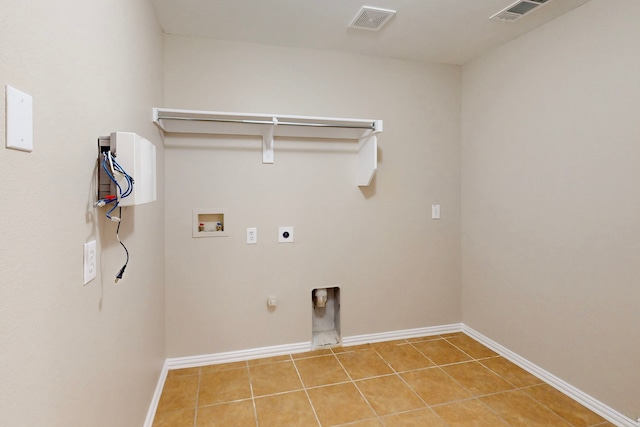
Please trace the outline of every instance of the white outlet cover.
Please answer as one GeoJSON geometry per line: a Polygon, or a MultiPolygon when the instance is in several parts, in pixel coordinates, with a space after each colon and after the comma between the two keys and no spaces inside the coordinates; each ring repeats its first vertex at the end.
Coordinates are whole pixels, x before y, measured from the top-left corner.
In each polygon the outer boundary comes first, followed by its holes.
{"type": "Polygon", "coordinates": [[[33,100],[31,96],[8,85],[6,87],[6,147],[13,149],[30,152],[33,150],[33,100]]]}
{"type": "Polygon", "coordinates": [[[279,227],[278,236],[278,242],[281,243],[292,243],[294,240],[294,227],[290,226],[286,226],[288,227],[279,227]]]}
{"type": "Polygon", "coordinates": [[[247,233],[246,238],[246,244],[257,244],[257,228],[253,227],[245,229],[247,233]]]}
{"type": "Polygon", "coordinates": [[[95,279],[97,274],[97,260],[96,241],[94,240],[84,244],[84,284],[88,284],[91,280],[95,279]]]}
{"type": "Polygon", "coordinates": [[[432,205],[432,219],[440,219],[441,217],[440,205],[432,205]]]}

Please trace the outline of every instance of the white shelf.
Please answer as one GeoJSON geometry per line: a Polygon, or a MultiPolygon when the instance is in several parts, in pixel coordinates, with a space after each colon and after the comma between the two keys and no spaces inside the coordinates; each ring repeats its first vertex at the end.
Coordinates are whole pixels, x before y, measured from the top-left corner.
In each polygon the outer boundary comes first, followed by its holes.
{"type": "Polygon", "coordinates": [[[368,186],[377,170],[377,134],[383,131],[383,120],[337,118],[259,114],[252,114],[153,108],[153,122],[166,133],[189,133],[230,135],[261,136],[263,141],[263,163],[274,163],[274,137],[296,137],[322,139],[330,139],[353,140],[358,142],[358,163],[357,186],[368,186]]]}

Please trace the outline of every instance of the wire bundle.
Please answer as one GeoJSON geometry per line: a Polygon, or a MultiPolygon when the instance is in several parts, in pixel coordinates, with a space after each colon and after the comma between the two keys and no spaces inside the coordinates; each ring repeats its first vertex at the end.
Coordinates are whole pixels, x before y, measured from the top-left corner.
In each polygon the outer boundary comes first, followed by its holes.
{"type": "Polygon", "coordinates": [[[95,205],[100,207],[108,204],[115,203],[106,214],[107,218],[116,222],[120,221],[120,217],[110,215],[119,205],[121,199],[127,197],[132,193],[134,181],[132,177],[119,165],[110,151],[105,151],[103,155],[102,167],[116,187],[118,193],[114,196],[110,196],[99,200],[95,205]],[[127,186],[124,192],[116,176],[121,176],[125,179],[127,186]]]}
{"type": "Polygon", "coordinates": [[[126,259],[125,263],[116,276],[115,282],[122,278],[129,261],[129,253],[126,247],[119,237],[119,232],[122,215],[122,209],[120,206],[120,200],[130,195],[133,191],[134,179],[118,164],[110,150],[103,153],[102,167],[111,180],[115,185],[117,194],[108,196],[96,202],[96,206],[100,207],[113,203],[113,205],[106,214],[106,217],[113,221],[118,223],[116,230],[116,238],[125,251],[126,255],[126,259]],[[127,187],[123,190],[118,178],[123,177],[127,187]],[[119,208],[118,216],[111,215],[116,208],[119,208]]]}

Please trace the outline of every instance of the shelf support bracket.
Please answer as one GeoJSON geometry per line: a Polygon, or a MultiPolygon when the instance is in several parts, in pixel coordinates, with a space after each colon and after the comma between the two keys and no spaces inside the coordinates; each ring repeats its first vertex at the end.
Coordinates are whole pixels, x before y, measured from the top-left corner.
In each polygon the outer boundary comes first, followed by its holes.
{"type": "Polygon", "coordinates": [[[377,170],[377,138],[376,134],[370,134],[359,139],[358,167],[357,186],[369,186],[377,170]]]}
{"type": "Polygon", "coordinates": [[[275,117],[272,118],[273,125],[267,127],[263,135],[263,164],[274,164],[274,134],[275,128],[278,124],[278,119],[275,117]]]}

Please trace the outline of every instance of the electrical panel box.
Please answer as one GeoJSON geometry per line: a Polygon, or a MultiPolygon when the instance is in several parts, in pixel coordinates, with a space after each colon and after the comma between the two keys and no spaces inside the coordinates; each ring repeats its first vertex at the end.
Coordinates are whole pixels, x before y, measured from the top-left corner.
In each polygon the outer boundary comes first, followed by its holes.
{"type": "MultiPolygon", "coordinates": [[[[134,133],[128,132],[115,132],[107,137],[100,137],[98,142],[100,153],[100,171],[98,181],[98,199],[102,200],[120,196],[116,185],[111,178],[108,171],[102,166],[104,153],[110,152],[119,165],[133,180],[132,190],[130,194],[125,197],[119,198],[119,206],[131,206],[156,201],[156,148],[151,142],[134,133]]],[[[122,189],[128,187],[127,178],[122,174],[117,173],[112,175],[122,189]]]]}

